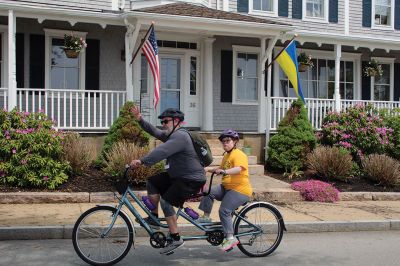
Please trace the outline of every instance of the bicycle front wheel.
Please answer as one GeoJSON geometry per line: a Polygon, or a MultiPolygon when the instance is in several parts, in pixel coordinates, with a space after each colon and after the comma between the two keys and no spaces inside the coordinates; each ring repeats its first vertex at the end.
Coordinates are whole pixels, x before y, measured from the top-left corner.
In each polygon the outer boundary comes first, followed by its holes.
{"type": "Polygon", "coordinates": [[[237,247],[246,255],[252,257],[262,257],[271,254],[279,245],[283,236],[284,224],[282,217],[278,210],[271,205],[264,202],[258,202],[250,205],[241,210],[234,224],[234,232],[240,242],[237,247]]]}
{"type": "Polygon", "coordinates": [[[97,206],[86,211],[79,217],[73,229],[72,239],[74,248],[79,257],[86,262],[92,265],[112,265],[118,262],[124,258],[132,246],[134,236],[132,226],[127,216],[123,213],[119,212],[114,224],[111,228],[111,224],[117,210],[116,208],[109,206],[97,206]]]}

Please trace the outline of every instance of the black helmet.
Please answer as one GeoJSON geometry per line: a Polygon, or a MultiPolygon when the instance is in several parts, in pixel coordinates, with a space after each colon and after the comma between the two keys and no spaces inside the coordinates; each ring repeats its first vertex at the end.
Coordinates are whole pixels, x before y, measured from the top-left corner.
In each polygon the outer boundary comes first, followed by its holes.
{"type": "Polygon", "coordinates": [[[229,129],[225,129],[220,135],[218,139],[219,139],[221,142],[223,138],[228,137],[229,137],[235,140],[239,140],[239,135],[235,130],[229,129]]]}
{"type": "Polygon", "coordinates": [[[167,108],[157,117],[160,119],[162,119],[166,117],[177,118],[179,118],[181,122],[182,121],[184,120],[184,113],[179,110],[180,109],[172,108],[167,108]]]}

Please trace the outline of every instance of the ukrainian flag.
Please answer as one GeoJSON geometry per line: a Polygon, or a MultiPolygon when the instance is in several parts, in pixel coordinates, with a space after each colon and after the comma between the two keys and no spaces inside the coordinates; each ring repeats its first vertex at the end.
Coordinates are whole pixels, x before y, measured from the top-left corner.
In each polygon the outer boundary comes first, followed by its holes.
{"type": "Polygon", "coordinates": [[[292,40],[290,44],[280,53],[276,59],[276,60],[284,72],[287,76],[293,87],[298,97],[305,103],[305,100],[303,94],[300,80],[299,76],[298,67],[296,47],[295,40],[292,40]]]}

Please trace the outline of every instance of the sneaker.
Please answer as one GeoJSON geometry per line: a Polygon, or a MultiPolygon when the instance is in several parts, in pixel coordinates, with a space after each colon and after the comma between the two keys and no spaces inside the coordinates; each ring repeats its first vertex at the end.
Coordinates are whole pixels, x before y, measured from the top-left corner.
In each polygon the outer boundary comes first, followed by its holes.
{"type": "Polygon", "coordinates": [[[240,243],[238,239],[234,237],[232,238],[228,238],[230,239],[225,238],[222,243],[221,245],[221,249],[226,252],[227,252],[231,251],[234,247],[240,243]]]}
{"type": "Polygon", "coordinates": [[[199,217],[196,221],[198,223],[211,223],[212,221],[213,220],[209,217],[202,215],[204,216],[199,217]]]}
{"type": "MultiPolygon", "coordinates": [[[[148,217],[144,218],[144,219],[149,226],[154,229],[158,229],[161,227],[152,219],[153,218],[148,217]]],[[[137,218],[134,220],[142,226],[137,218]]]]}
{"type": "Polygon", "coordinates": [[[183,246],[184,244],[184,242],[181,236],[179,240],[172,240],[168,241],[167,245],[161,250],[160,254],[169,255],[173,253],[176,249],[183,246]]]}

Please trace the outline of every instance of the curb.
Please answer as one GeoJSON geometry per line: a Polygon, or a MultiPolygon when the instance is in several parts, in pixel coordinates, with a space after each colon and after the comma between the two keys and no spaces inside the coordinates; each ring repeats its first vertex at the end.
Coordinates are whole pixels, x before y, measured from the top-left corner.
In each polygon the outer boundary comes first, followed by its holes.
{"type": "MultiPolygon", "coordinates": [[[[102,203],[117,202],[114,196],[114,192],[33,192],[4,192],[0,194],[0,204],[31,204],[54,203],[102,203]]],[[[400,201],[400,192],[342,192],[340,195],[340,201],[400,201]]],[[[272,202],[289,202],[304,201],[299,192],[289,189],[270,189],[272,190],[259,191],[255,191],[253,197],[254,199],[272,202]]],[[[134,191],[135,194],[140,197],[148,194],[146,191],[134,191]]]]}
{"type": "MultiPolygon", "coordinates": [[[[385,221],[328,221],[306,222],[287,222],[285,223],[287,230],[285,233],[307,233],[330,232],[370,231],[377,231],[400,230],[400,220],[387,220],[385,221]]],[[[38,226],[16,227],[0,227],[0,240],[28,240],[51,239],[71,239],[73,227],[72,225],[65,225],[61,226],[38,226]]],[[[199,230],[192,230],[196,227],[194,225],[180,225],[179,227],[181,235],[190,235],[199,234],[199,230]]],[[[138,237],[147,237],[148,235],[146,231],[141,227],[135,224],[135,235],[138,237]]]]}

